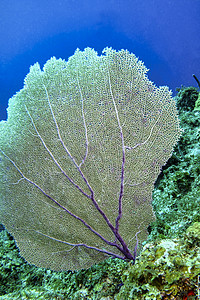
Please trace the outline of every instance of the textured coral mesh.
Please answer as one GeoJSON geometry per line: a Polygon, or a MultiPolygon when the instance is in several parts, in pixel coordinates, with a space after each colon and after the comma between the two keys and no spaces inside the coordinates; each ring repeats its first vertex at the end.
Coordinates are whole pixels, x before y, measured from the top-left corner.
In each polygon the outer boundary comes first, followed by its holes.
{"type": "Polygon", "coordinates": [[[93,49],[87,48],[82,52],[78,50],[67,62],[53,58],[46,63],[42,72],[37,63],[31,69],[25,80],[24,88],[9,101],[8,120],[0,123],[0,146],[1,150],[0,159],[1,166],[0,181],[1,194],[0,205],[0,220],[14,236],[24,258],[31,263],[56,270],[85,268],[106,258],[106,251],[117,256],[124,256],[116,247],[107,244],[106,241],[115,242],[116,238],[99,210],[101,209],[114,227],[118,215],[120,191],[123,185],[122,215],[119,221],[119,232],[133,254],[136,241],[136,233],[140,232],[137,236],[140,242],[145,240],[147,227],[154,218],[151,203],[151,195],[154,183],[162,167],[171,155],[174,146],[180,135],[179,125],[175,103],[167,87],[157,88],[146,76],[147,69],[134,55],[124,50],[117,52],[109,48],[100,57],[93,49]],[[123,166],[123,153],[125,162],[123,166]]]}

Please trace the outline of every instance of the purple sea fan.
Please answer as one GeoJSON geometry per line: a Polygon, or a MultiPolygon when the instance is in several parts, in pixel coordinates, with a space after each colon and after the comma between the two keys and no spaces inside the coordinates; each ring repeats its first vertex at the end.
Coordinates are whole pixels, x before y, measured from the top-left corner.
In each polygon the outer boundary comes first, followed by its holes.
{"type": "Polygon", "coordinates": [[[57,270],[86,268],[110,256],[135,261],[137,243],[146,240],[147,234],[146,228],[154,218],[151,202],[153,186],[161,168],[169,158],[181,133],[175,103],[167,87],[156,87],[146,76],[147,69],[135,56],[126,50],[116,51],[107,47],[99,57],[93,49],[86,48],[83,52],[78,50],[68,61],[52,58],[46,63],[42,71],[37,62],[31,69],[25,80],[24,88],[9,100],[8,120],[0,122],[0,161],[1,165],[0,182],[0,220],[14,237],[23,257],[29,262],[39,266],[57,270]]]}

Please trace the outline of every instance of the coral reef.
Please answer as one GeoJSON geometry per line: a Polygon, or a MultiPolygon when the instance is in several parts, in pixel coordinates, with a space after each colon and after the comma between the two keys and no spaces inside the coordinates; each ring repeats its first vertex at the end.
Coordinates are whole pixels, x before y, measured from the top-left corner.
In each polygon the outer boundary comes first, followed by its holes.
{"type": "Polygon", "coordinates": [[[1,258],[0,275],[0,299],[46,299],[87,299],[112,300],[139,299],[143,300],[170,299],[187,300],[198,299],[198,277],[200,277],[200,111],[196,109],[197,105],[193,100],[198,98],[198,89],[190,88],[181,88],[176,97],[179,109],[180,125],[184,131],[174,153],[163,170],[156,183],[153,195],[153,206],[157,219],[149,228],[149,237],[136,261],[135,265],[119,259],[111,258],[86,270],[75,271],[57,272],[46,269],[38,268],[25,262],[21,257],[13,239],[3,228],[0,234],[0,254],[1,258]],[[187,99],[184,98],[187,93],[187,99]]]}
{"type": "Polygon", "coordinates": [[[0,299],[41,299],[45,300],[62,299],[93,299],[102,300],[151,299],[188,299],[188,295],[197,295],[198,281],[198,274],[200,274],[200,222],[196,222],[187,229],[182,239],[165,239],[155,242],[150,242],[145,245],[141,254],[137,259],[135,265],[119,259],[109,259],[97,265],[92,266],[89,270],[58,272],[43,269],[28,265],[20,256],[14,241],[5,230],[0,233],[1,237],[0,253],[1,255],[1,273],[0,299]]]}
{"type": "Polygon", "coordinates": [[[30,265],[21,257],[13,239],[7,232],[5,229],[0,232],[0,257],[1,261],[0,272],[0,299],[4,300],[9,299],[41,299],[45,300],[62,299],[98,299],[109,296],[113,296],[118,293],[122,284],[121,278],[128,265],[126,262],[120,259],[113,259],[111,258],[86,270],[58,272],[46,269],[40,268],[30,265]]]}
{"type": "Polygon", "coordinates": [[[194,87],[190,86],[192,87],[182,87],[177,89],[178,93],[179,92],[176,98],[177,102],[177,106],[180,112],[181,111],[191,111],[193,110],[195,106],[195,102],[197,101],[198,95],[198,90],[194,87]]]}
{"type": "Polygon", "coordinates": [[[200,110],[200,94],[199,92],[198,97],[195,103],[195,108],[193,109],[197,110],[200,110]]]}
{"type": "Polygon", "coordinates": [[[122,278],[124,284],[116,298],[117,300],[124,299],[171,299],[187,299],[188,294],[191,295],[195,295],[197,291],[197,286],[198,274],[200,274],[200,222],[197,222],[188,228],[183,239],[167,239],[152,243],[146,244],[135,266],[130,266],[124,274],[122,278]]]}
{"type": "MultiPolygon", "coordinates": [[[[183,133],[178,143],[172,156],[163,170],[157,181],[153,194],[153,205],[157,220],[153,224],[150,229],[151,232],[150,237],[158,238],[174,238],[183,235],[188,226],[194,222],[200,222],[200,111],[195,110],[190,111],[191,107],[188,109],[181,108],[179,111],[180,125],[183,129],[183,133]]],[[[194,93],[189,93],[187,92],[193,90],[198,91],[194,88],[189,88],[181,89],[176,97],[177,103],[183,103],[184,108],[186,103],[190,104],[193,103],[194,93]],[[193,98],[182,101],[182,96],[185,100],[185,96],[193,98]]]]}

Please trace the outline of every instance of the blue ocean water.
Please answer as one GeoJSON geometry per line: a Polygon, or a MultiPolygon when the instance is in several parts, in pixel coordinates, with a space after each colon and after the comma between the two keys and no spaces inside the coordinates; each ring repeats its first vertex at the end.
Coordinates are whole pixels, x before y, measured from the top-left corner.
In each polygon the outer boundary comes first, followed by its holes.
{"type": "Polygon", "coordinates": [[[37,62],[42,66],[51,56],[61,57],[65,59],[72,55],[77,47],[82,50],[86,47],[92,47],[100,53],[105,47],[110,46],[118,50],[124,48],[132,52],[144,62],[149,70],[149,77],[157,85],[168,85],[174,92],[176,87],[193,85],[197,86],[191,74],[194,74],[200,78],[200,0],[178,0],[174,1],[166,0],[145,0],[141,1],[135,0],[48,0],[9,0],[5,1],[0,0],[0,120],[7,118],[6,109],[10,97],[23,87],[23,80],[29,70],[29,66],[37,62]]]}

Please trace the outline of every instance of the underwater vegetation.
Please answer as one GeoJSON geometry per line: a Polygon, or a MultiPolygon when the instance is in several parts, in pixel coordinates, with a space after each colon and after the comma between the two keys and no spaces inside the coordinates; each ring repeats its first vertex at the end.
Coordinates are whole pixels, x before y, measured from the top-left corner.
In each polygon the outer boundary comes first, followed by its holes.
{"type": "Polygon", "coordinates": [[[134,265],[120,259],[109,259],[86,270],[59,272],[44,269],[29,265],[20,255],[13,239],[5,230],[0,231],[1,239],[0,251],[1,259],[0,282],[0,299],[99,299],[103,300],[116,299],[188,299],[197,299],[200,295],[200,287],[198,281],[198,275],[200,275],[200,158],[200,111],[194,110],[195,104],[192,98],[198,99],[198,90],[192,87],[182,87],[176,97],[179,110],[180,126],[184,131],[176,147],[173,155],[168,162],[156,183],[153,196],[153,205],[157,220],[149,226],[149,237],[134,265]],[[181,108],[181,101],[184,105],[184,109],[181,108]],[[188,103],[188,108],[184,103],[188,103]]]}
{"type": "Polygon", "coordinates": [[[47,299],[97,299],[101,300],[110,299],[117,300],[136,299],[197,299],[198,289],[198,277],[200,273],[200,222],[195,222],[186,231],[183,238],[157,240],[146,244],[136,261],[135,265],[126,262],[120,259],[114,259],[110,258],[105,261],[93,266],[87,270],[58,272],[43,269],[31,266],[21,258],[13,240],[4,229],[0,235],[1,239],[0,250],[1,261],[0,284],[0,299],[47,299]]]}
{"type": "Polygon", "coordinates": [[[30,68],[30,73],[26,76],[23,89],[9,100],[8,120],[0,122],[0,187],[1,191],[0,208],[0,220],[14,237],[21,254],[30,264],[55,270],[74,270],[86,268],[107,258],[112,257],[135,261],[137,253],[147,237],[147,228],[155,218],[151,202],[154,183],[170,156],[181,134],[176,104],[167,86],[157,88],[147,77],[147,69],[142,62],[126,50],[117,51],[107,47],[100,56],[92,48],[87,48],[83,51],[78,50],[66,61],[52,57],[41,70],[38,62],[30,68]]]}

